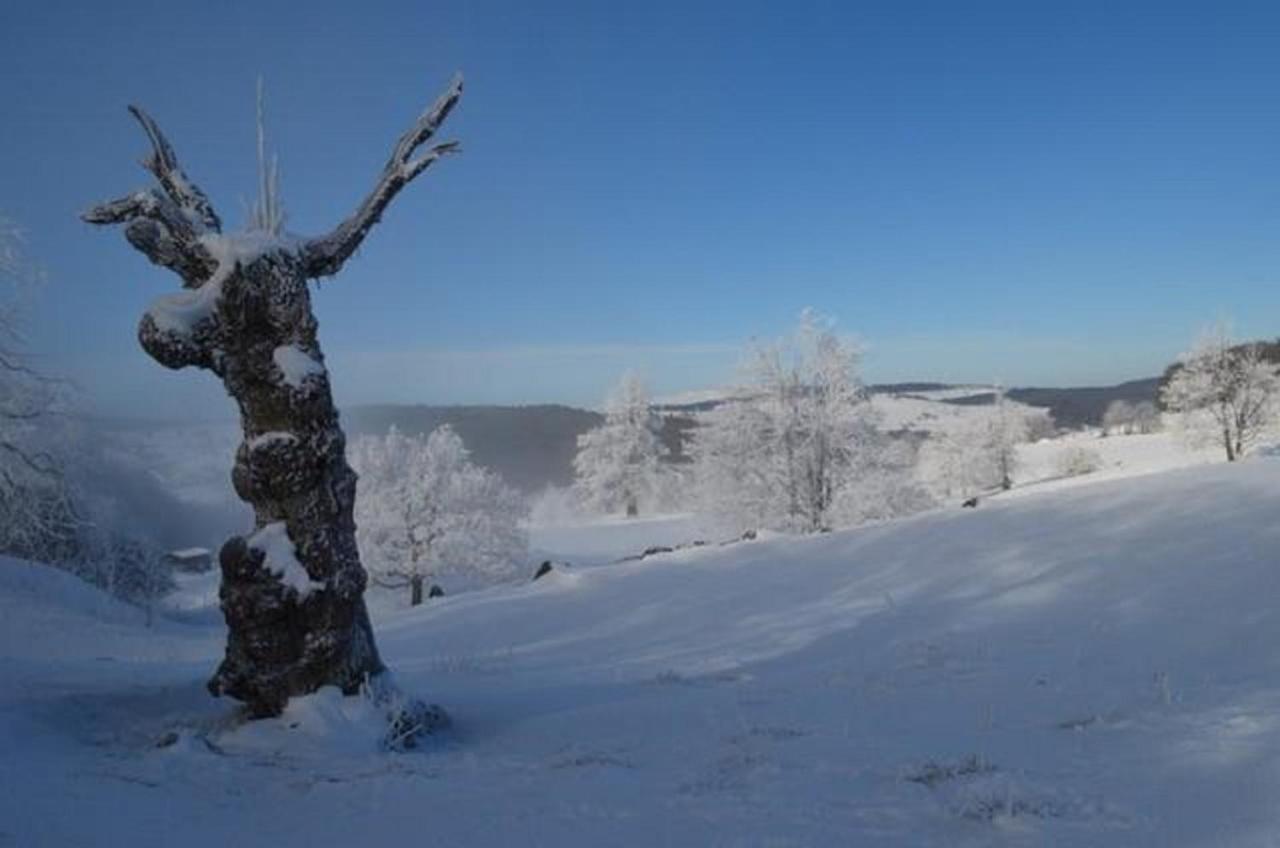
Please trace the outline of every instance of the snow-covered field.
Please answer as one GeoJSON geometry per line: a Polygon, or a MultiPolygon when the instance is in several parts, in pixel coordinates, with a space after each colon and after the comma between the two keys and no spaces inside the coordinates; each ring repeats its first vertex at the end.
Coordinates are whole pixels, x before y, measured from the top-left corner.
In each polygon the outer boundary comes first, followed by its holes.
{"type": "MultiPolygon", "coordinates": [[[[910,430],[933,433],[946,433],[984,420],[992,414],[990,405],[966,405],[944,402],[951,399],[992,392],[991,388],[972,387],[967,389],[940,390],[926,393],[889,394],[885,393],[871,395],[871,402],[880,420],[881,428],[889,431],[910,430]]],[[[1012,401],[1007,401],[1011,408],[1031,412],[1038,408],[1012,401]]]]}
{"type": "Polygon", "coordinates": [[[629,518],[618,516],[561,521],[554,523],[535,523],[529,527],[531,555],[535,560],[549,559],[577,566],[592,566],[613,563],[624,558],[634,556],[654,547],[675,547],[701,541],[721,541],[725,532],[711,520],[685,513],[629,518]]]}
{"type": "Polygon", "coordinates": [[[866,528],[801,539],[778,536],[557,574],[545,580],[445,598],[413,610],[374,609],[382,649],[405,686],[450,708],[455,728],[413,754],[377,753],[364,702],[323,693],[297,702],[279,719],[238,726],[229,703],[210,700],[202,687],[219,654],[222,629],[213,609],[172,612],[147,629],[140,614],[53,570],[5,560],[0,570],[0,845],[402,845],[893,845],[1268,846],[1280,843],[1280,557],[1280,460],[1257,459],[1037,491],[866,528]]]}
{"type": "Polygon", "coordinates": [[[1023,492],[1051,487],[1088,484],[1102,480],[1128,477],[1223,461],[1223,448],[1218,445],[1191,446],[1176,432],[1168,431],[1157,433],[1100,437],[1096,431],[1067,434],[1056,438],[1018,446],[1019,466],[1014,476],[1015,482],[1023,492]],[[1087,475],[1064,479],[1058,465],[1064,453],[1073,449],[1082,449],[1096,453],[1100,464],[1097,470],[1087,475]]]}

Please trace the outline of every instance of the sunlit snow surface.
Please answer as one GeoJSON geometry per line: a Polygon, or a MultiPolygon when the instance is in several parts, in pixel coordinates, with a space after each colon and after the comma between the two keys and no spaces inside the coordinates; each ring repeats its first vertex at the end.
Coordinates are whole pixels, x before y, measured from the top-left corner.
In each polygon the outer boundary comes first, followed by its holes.
{"type": "Polygon", "coordinates": [[[326,692],[295,702],[281,719],[237,726],[229,702],[210,699],[202,688],[220,653],[223,628],[208,607],[166,613],[148,630],[142,616],[58,572],[5,560],[0,571],[0,845],[555,845],[872,845],[1265,846],[1280,839],[1280,461],[1256,459],[991,499],[975,510],[948,509],[896,523],[802,539],[779,537],[558,572],[541,581],[434,600],[414,610],[374,609],[381,648],[406,688],[447,706],[455,729],[413,754],[377,753],[377,718],[361,701],[326,692]]]}

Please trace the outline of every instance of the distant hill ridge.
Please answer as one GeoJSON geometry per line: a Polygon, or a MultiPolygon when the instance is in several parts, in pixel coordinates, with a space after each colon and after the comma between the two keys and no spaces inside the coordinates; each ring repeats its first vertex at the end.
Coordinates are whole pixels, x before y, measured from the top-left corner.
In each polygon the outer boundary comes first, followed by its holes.
{"type": "Polygon", "coordinates": [[[342,412],[343,425],[349,436],[384,434],[393,425],[406,434],[428,433],[444,424],[450,425],[463,440],[476,463],[497,471],[512,485],[526,492],[535,491],[547,485],[565,486],[572,482],[572,461],[576,452],[578,435],[598,426],[604,419],[600,413],[557,404],[518,406],[444,406],[387,404],[349,407],[342,412]]]}
{"type": "MultiPolygon", "coordinates": [[[[1007,397],[1032,406],[1047,408],[1055,421],[1060,427],[1075,429],[1100,425],[1107,407],[1114,401],[1123,400],[1130,402],[1156,401],[1163,378],[1155,377],[1129,381],[1112,386],[1097,387],[1047,388],[1016,388],[1008,390],[1007,397]]],[[[994,394],[988,390],[972,395],[948,399],[943,402],[961,405],[980,405],[992,403],[994,394]]]]}
{"type": "MultiPolygon", "coordinates": [[[[558,404],[515,406],[482,405],[460,406],[402,405],[383,404],[349,407],[343,411],[343,423],[349,435],[383,434],[393,425],[407,434],[426,433],[447,423],[462,437],[477,463],[494,470],[519,489],[531,493],[548,485],[567,486],[573,481],[572,463],[579,435],[604,422],[601,413],[558,404]]],[[[1026,404],[1048,408],[1059,426],[1074,428],[1099,425],[1109,403],[1122,399],[1132,402],[1155,399],[1161,378],[1147,378],[1104,387],[1009,389],[1008,396],[1026,404]]],[[[687,462],[686,435],[694,427],[694,414],[716,407],[721,401],[707,399],[694,402],[656,405],[664,420],[661,436],[676,462],[687,462]]],[[[870,386],[872,393],[911,394],[972,388],[974,393],[938,401],[960,405],[990,404],[994,395],[988,388],[928,382],[904,382],[870,386]]]]}

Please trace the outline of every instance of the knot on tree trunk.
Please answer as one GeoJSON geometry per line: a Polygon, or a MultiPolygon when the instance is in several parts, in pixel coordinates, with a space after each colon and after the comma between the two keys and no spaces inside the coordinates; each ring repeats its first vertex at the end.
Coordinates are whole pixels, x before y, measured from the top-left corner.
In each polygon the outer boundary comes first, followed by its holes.
{"type": "Polygon", "coordinates": [[[140,320],[138,330],[139,343],[149,356],[165,367],[176,370],[186,367],[213,369],[216,331],[212,309],[206,314],[201,314],[207,294],[198,290],[159,298],[140,320]]]}
{"type": "Polygon", "coordinates": [[[242,442],[238,449],[232,474],[232,481],[236,492],[244,500],[252,502],[263,500],[280,501],[312,490],[323,478],[327,467],[331,465],[333,457],[316,438],[310,438],[287,431],[268,431],[242,442]]]}

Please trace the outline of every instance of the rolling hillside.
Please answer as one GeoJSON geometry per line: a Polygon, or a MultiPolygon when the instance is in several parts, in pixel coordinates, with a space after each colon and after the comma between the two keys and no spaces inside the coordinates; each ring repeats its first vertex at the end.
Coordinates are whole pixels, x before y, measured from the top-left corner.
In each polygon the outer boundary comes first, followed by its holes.
{"type": "Polygon", "coordinates": [[[801,845],[1265,846],[1280,838],[1280,669],[1279,638],[1280,464],[1260,458],[989,500],[976,510],[944,510],[897,522],[808,538],[783,537],[677,552],[626,564],[559,572],[542,581],[456,596],[412,611],[373,610],[384,653],[405,686],[446,704],[457,726],[424,750],[398,756],[375,751],[376,720],[361,701],[326,692],[295,702],[281,719],[241,726],[228,703],[209,700],[202,685],[220,650],[217,613],[186,610],[145,628],[139,615],[44,567],[5,561],[0,579],[0,843],[24,845],[222,846],[248,833],[265,845],[396,844],[428,836],[433,845],[524,844],[801,845]]]}

